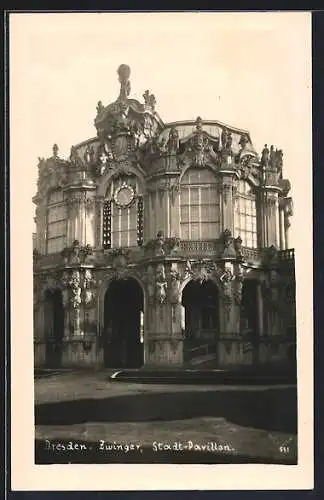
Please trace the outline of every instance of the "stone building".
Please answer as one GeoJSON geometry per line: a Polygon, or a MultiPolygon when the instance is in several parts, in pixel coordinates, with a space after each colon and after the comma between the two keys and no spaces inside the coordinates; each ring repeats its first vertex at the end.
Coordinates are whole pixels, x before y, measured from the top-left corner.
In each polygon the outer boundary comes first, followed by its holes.
{"type": "Polygon", "coordinates": [[[249,132],[199,117],[195,120],[164,123],[156,110],[156,97],[146,90],[142,102],[130,98],[130,68],[122,64],[118,70],[120,93],[116,101],[105,107],[99,100],[95,121],[96,136],[71,147],[70,158],[61,158],[56,144],[50,159],[39,158],[37,193],[33,200],[36,206],[36,233],[34,253],[34,346],[35,366],[60,367],[78,366],[111,367],[160,367],[231,368],[268,365],[294,366],[296,341],[294,250],[289,248],[288,231],[292,208],[289,181],[283,177],[283,152],[272,146],[265,146],[260,156],[255,150],[249,132]]]}

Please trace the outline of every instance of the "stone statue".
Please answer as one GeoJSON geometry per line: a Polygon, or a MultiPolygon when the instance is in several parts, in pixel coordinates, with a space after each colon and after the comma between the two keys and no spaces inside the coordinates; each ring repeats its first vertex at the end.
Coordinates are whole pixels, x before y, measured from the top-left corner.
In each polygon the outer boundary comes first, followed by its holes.
{"type": "Polygon", "coordinates": [[[225,127],[222,129],[221,136],[221,145],[223,150],[226,149],[227,137],[227,129],[225,127]]]}
{"type": "Polygon", "coordinates": [[[241,146],[242,150],[245,149],[245,148],[248,143],[249,142],[247,137],[246,134],[242,134],[240,138],[239,145],[241,146]]]}
{"type": "Polygon", "coordinates": [[[149,90],[146,90],[144,94],[143,95],[145,105],[151,107],[153,111],[155,109],[156,101],[156,99],[153,93],[152,95],[149,90]]]}
{"type": "Polygon", "coordinates": [[[162,304],[166,301],[167,282],[165,274],[165,269],[163,264],[158,264],[156,271],[156,296],[158,304],[162,304]]]}
{"type": "Polygon", "coordinates": [[[232,147],[232,134],[229,130],[227,133],[226,141],[226,145],[225,147],[226,151],[230,152],[232,147]]]}
{"type": "Polygon", "coordinates": [[[165,254],[164,247],[164,235],[163,231],[159,231],[157,234],[157,237],[155,241],[155,254],[156,256],[160,256],[165,254]]]}
{"type": "Polygon", "coordinates": [[[177,264],[172,264],[172,265],[169,276],[170,276],[170,290],[169,294],[170,300],[171,303],[175,304],[179,302],[180,292],[180,275],[177,268],[177,264]]]}
{"type": "Polygon", "coordinates": [[[242,240],[240,236],[238,236],[234,241],[234,249],[235,247],[237,257],[242,257],[242,240]]]}
{"type": "Polygon", "coordinates": [[[59,149],[57,144],[54,144],[53,147],[53,158],[57,158],[58,157],[58,153],[59,149]]]}
{"type": "Polygon", "coordinates": [[[84,159],[85,163],[90,164],[93,162],[94,154],[93,146],[89,147],[89,144],[86,148],[84,155],[84,159]]]}
{"type": "Polygon", "coordinates": [[[97,115],[100,115],[104,108],[104,107],[101,100],[99,100],[97,104],[97,115]]]}
{"type": "Polygon", "coordinates": [[[269,158],[269,150],[267,146],[267,144],[266,143],[262,152],[261,160],[261,164],[264,166],[266,166],[268,164],[269,158]]]}
{"type": "Polygon", "coordinates": [[[73,308],[75,309],[79,307],[81,303],[81,295],[80,276],[80,272],[76,270],[73,270],[69,282],[69,283],[71,290],[71,303],[73,308]]]}
{"type": "Polygon", "coordinates": [[[169,134],[168,147],[169,151],[173,152],[177,152],[178,151],[179,143],[179,134],[176,128],[174,127],[172,127],[169,134]]]}

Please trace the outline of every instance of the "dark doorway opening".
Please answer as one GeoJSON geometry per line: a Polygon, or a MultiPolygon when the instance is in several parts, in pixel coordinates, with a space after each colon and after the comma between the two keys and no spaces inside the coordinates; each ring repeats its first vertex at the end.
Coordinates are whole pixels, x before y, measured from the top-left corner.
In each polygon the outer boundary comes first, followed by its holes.
{"type": "Polygon", "coordinates": [[[46,292],[44,316],[45,326],[46,350],[46,366],[50,368],[57,368],[61,367],[62,363],[63,338],[64,334],[64,311],[62,298],[62,294],[60,290],[55,290],[46,292]]]}
{"type": "Polygon", "coordinates": [[[198,364],[202,364],[206,361],[215,363],[217,359],[217,347],[219,331],[219,298],[218,289],[215,283],[211,279],[201,283],[198,281],[190,281],[183,290],[182,297],[182,304],[185,310],[185,340],[184,347],[186,360],[198,364]]]}
{"type": "Polygon", "coordinates": [[[104,363],[105,367],[114,368],[138,368],[144,365],[143,323],[144,303],[144,298],[142,288],[135,279],[130,278],[128,279],[113,280],[106,291],[104,303],[104,363]]]}
{"type": "Polygon", "coordinates": [[[246,279],[243,285],[241,306],[240,327],[241,333],[243,336],[244,344],[243,348],[245,352],[252,351],[252,361],[253,365],[258,363],[259,340],[258,315],[259,315],[257,291],[258,283],[252,279],[246,279]]]}

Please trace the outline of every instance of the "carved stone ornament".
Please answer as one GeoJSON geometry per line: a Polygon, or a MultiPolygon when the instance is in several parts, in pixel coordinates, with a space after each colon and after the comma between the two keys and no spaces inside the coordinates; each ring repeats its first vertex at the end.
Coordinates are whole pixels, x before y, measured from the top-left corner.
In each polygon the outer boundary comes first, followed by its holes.
{"type": "Polygon", "coordinates": [[[225,229],[221,236],[220,237],[220,243],[221,241],[223,247],[221,251],[220,256],[222,258],[237,258],[238,256],[237,250],[235,247],[235,241],[229,229],[225,229]]]}
{"type": "Polygon", "coordinates": [[[131,205],[135,198],[135,191],[133,187],[125,182],[123,182],[122,185],[117,188],[114,193],[114,200],[117,206],[121,208],[126,208],[131,205]]]}
{"type": "Polygon", "coordinates": [[[271,246],[265,249],[264,250],[264,264],[271,267],[276,265],[278,261],[278,252],[275,246],[273,245],[271,245],[271,246]]]}
{"type": "Polygon", "coordinates": [[[63,160],[57,156],[57,151],[55,150],[56,155],[46,160],[43,158],[39,158],[38,167],[37,192],[36,197],[41,199],[45,197],[48,192],[53,189],[61,188],[65,186],[67,182],[67,162],[63,160]]]}
{"type": "Polygon", "coordinates": [[[187,142],[183,143],[185,149],[184,153],[179,156],[178,161],[180,167],[186,165],[191,165],[199,167],[204,167],[207,163],[220,164],[220,159],[217,152],[219,143],[217,139],[212,140],[212,138],[202,129],[203,123],[202,119],[199,116],[196,121],[196,128],[192,135],[187,142]]]}
{"type": "Polygon", "coordinates": [[[114,278],[121,278],[125,277],[128,271],[128,267],[130,259],[130,251],[125,248],[116,248],[111,251],[109,255],[110,255],[110,260],[114,274],[114,278]]]}
{"type": "Polygon", "coordinates": [[[81,246],[78,240],[75,240],[71,247],[66,247],[61,253],[62,256],[66,264],[82,264],[86,262],[88,257],[92,255],[93,251],[91,245],[81,246]]]}
{"type": "Polygon", "coordinates": [[[62,282],[66,288],[68,288],[70,292],[70,302],[73,309],[78,309],[81,304],[81,291],[82,293],[81,284],[81,275],[79,270],[73,270],[69,273],[67,272],[63,274],[62,282]]]}

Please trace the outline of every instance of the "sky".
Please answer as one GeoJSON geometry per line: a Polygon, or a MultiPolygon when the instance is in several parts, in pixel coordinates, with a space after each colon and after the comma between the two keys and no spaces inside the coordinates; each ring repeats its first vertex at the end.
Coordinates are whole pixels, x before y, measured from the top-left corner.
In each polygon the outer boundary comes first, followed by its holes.
{"type": "Polygon", "coordinates": [[[31,200],[36,191],[37,157],[51,157],[53,144],[57,143],[61,157],[68,157],[71,145],[97,135],[93,124],[98,99],[106,105],[118,98],[119,88],[117,69],[122,62],[131,66],[131,97],[143,101],[142,95],[147,88],[156,95],[157,102],[156,109],[164,122],[196,119],[217,120],[249,131],[255,147],[260,153],[265,143],[284,150],[284,177],[290,178],[296,213],[292,220],[290,240],[292,247],[298,233],[298,213],[302,214],[302,203],[311,204],[311,32],[310,15],[306,13],[139,13],[128,14],[99,13],[53,14],[10,14],[10,63],[11,169],[17,168],[17,178],[24,181],[23,191],[18,195],[26,199],[25,210],[34,217],[34,207],[31,200]]]}

